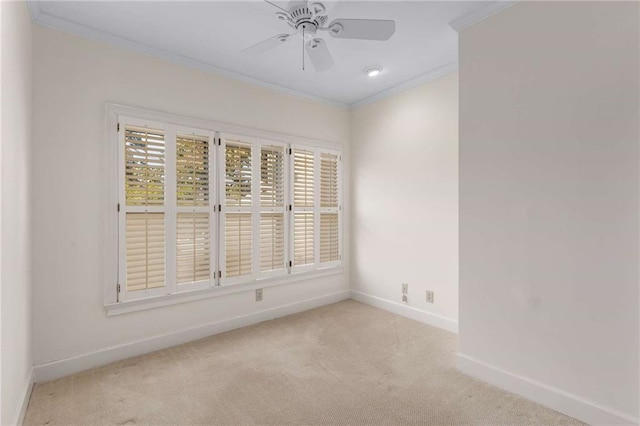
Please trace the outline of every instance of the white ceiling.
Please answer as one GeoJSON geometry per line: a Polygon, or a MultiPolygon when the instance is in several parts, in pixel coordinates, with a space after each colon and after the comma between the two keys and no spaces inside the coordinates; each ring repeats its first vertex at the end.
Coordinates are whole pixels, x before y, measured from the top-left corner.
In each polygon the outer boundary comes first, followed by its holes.
{"type": "MultiPolygon", "coordinates": [[[[302,43],[299,37],[266,53],[254,56],[243,54],[242,50],[273,35],[290,32],[288,26],[276,18],[277,8],[261,1],[166,2],[162,1],[38,1],[31,5],[36,22],[154,54],[246,79],[302,94],[346,105],[351,105],[425,75],[454,68],[457,61],[457,33],[449,26],[450,22],[483,9],[489,1],[326,1],[329,18],[392,19],[396,21],[396,34],[387,42],[337,39],[322,33],[333,56],[335,66],[327,72],[316,72],[309,66],[302,72],[302,43]],[[369,65],[382,65],[383,71],[377,78],[367,78],[362,70],[369,65]]],[[[286,8],[287,1],[278,1],[278,5],[286,8]]]]}

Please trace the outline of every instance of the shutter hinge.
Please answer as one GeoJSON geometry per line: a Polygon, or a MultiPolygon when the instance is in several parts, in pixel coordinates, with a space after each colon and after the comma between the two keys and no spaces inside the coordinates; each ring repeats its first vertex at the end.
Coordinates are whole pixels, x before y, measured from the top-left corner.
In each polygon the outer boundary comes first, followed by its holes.
{"type": "Polygon", "coordinates": [[[117,212],[120,212],[120,203],[118,203],[117,206],[117,212]]]}
{"type": "Polygon", "coordinates": [[[218,274],[218,278],[222,278],[222,273],[219,269],[218,274]]]}
{"type": "Polygon", "coordinates": [[[288,154],[291,155],[292,155],[292,148],[289,148],[288,150],[288,154]]]}
{"type": "Polygon", "coordinates": [[[218,145],[221,146],[221,138],[218,138],[218,145]]]}
{"type": "Polygon", "coordinates": [[[120,130],[120,124],[118,121],[117,126],[117,132],[121,131],[120,130]]]}
{"type": "Polygon", "coordinates": [[[290,203],[288,206],[288,210],[291,211],[292,211],[292,206],[290,203]]]}
{"type": "Polygon", "coordinates": [[[292,262],[290,259],[289,264],[289,268],[292,268],[292,262]]]}
{"type": "Polygon", "coordinates": [[[218,212],[221,212],[221,204],[219,204],[218,207],[218,212]]]}
{"type": "Polygon", "coordinates": [[[121,291],[121,287],[119,283],[117,285],[117,292],[120,293],[121,291]]]}

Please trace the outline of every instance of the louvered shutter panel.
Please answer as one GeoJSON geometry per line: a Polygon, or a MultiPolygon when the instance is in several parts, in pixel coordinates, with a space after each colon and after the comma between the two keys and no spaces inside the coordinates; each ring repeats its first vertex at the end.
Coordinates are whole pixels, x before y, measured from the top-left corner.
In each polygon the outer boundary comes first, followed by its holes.
{"type": "Polygon", "coordinates": [[[210,266],[211,261],[210,242],[210,226],[208,213],[177,213],[177,233],[176,246],[177,268],[177,282],[179,285],[209,280],[211,275],[210,266]]]}
{"type": "Polygon", "coordinates": [[[286,272],[285,243],[285,146],[264,144],[260,148],[260,230],[259,239],[260,261],[260,272],[264,275],[269,272],[271,276],[278,272],[282,273],[286,272]]]}
{"type": "Polygon", "coordinates": [[[163,213],[126,213],[126,283],[127,291],[135,291],[144,290],[165,286],[165,230],[163,213]]]}
{"type": "Polygon", "coordinates": [[[293,179],[293,230],[292,234],[293,246],[293,267],[311,266],[315,264],[316,250],[316,233],[317,187],[316,176],[317,170],[315,149],[310,148],[294,147],[292,153],[293,171],[292,175],[293,179]]]}
{"type": "Polygon", "coordinates": [[[193,136],[178,136],[176,142],[176,162],[177,206],[208,206],[210,189],[209,180],[209,143],[208,138],[193,136]]]}
{"type": "Polygon", "coordinates": [[[253,272],[253,199],[253,172],[252,147],[250,143],[239,140],[225,138],[224,151],[224,251],[224,266],[223,277],[228,284],[230,278],[245,276],[251,276],[253,272]]]}
{"type": "Polygon", "coordinates": [[[293,232],[294,246],[294,266],[300,266],[313,264],[315,260],[314,256],[315,234],[314,227],[315,229],[314,212],[296,212],[294,215],[294,228],[293,232]]]}
{"type": "Polygon", "coordinates": [[[315,166],[315,155],[313,151],[304,149],[295,148],[293,151],[294,167],[294,184],[293,182],[294,207],[314,207],[314,196],[315,190],[314,186],[315,178],[314,174],[315,166]]]}
{"type": "Polygon", "coordinates": [[[285,150],[284,146],[272,146],[268,145],[261,147],[261,172],[260,192],[261,198],[260,203],[261,207],[284,207],[285,201],[285,150]]]}
{"type": "Polygon", "coordinates": [[[129,126],[125,127],[125,197],[127,206],[164,206],[165,147],[164,132],[160,130],[153,130],[129,126]]]}
{"type": "Polygon", "coordinates": [[[225,277],[228,278],[251,274],[252,270],[252,222],[251,214],[243,213],[225,213],[225,277]]]}
{"type": "Polygon", "coordinates": [[[124,203],[123,210],[124,218],[124,270],[125,292],[147,291],[165,286],[165,215],[164,211],[165,201],[165,143],[163,130],[129,125],[125,125],[123,135],[124,151],[124,203]]]}
{"type": "Polygon", "coordinates": [[[260,268],[261,272],[284,270],[285,266],[285,234],[284,213],[261,213],[260,220],[260,268]]]}
{"type": "Polygon", "coordinates": [[[227,207],[250,207],[252,203],[252,169],[251,146],[247,144],[235,143],[227,141],[225,147],[225,202],[227,207]]]}
{"type": "Polygon", "coordinates": [[[340,260],[339,231],[339,154],[330,152],[320,152],[320,263],[337,262],[340,260]]]}

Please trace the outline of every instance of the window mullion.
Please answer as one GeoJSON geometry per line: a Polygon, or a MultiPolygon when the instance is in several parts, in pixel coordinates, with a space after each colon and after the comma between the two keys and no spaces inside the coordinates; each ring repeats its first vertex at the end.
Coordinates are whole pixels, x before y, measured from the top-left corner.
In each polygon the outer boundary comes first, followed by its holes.
{"type": "Polygon", "coordinates": [[[220,192],[218,185],[219,176],[215,173],[219,169],[217,160],[220,155],[219,147],[216,143],[220,135],[216,132],[211,132],[209,136],[209,179],[210,197],[208,209],[210,217],[210,248],[211,252],[210,263],[210,278],[213,285],[215,286],[219,285],[218,270],[221,270],[219,261],[220,245],[220,214],[217,207],[220,202],[219,196],[220,192]]]}

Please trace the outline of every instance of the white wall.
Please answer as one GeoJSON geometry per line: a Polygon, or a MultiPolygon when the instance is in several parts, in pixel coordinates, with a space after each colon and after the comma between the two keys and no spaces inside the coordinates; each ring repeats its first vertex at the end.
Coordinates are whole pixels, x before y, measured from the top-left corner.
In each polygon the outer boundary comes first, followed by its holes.
{"type": "Polygon", "coordinates": [[[247,292],[107,318],[103,308],[104,244],[105,211],[102,207],[106,189],[104,120],[105,102],[111,102],[283,133],[347,144],[349,137],[348,111],[304,100],[197,70],[184,67],[41,27],[34,26],[34,183],[34,228],[33,307],[34,364],[38,365],[89,353],[254,312],[348,290],[347,272],[320,279],[264,289],[264,302],[256,303],[252,292],[247,292]]]}
{"type": "Polygon", "coordinates": [[[1,245],[0,253],[1,313],[1,409],[0,422],[4,425],[11,424],[18,419],[25,394],[30,387],[30,378],[32,362],[31,347],[30,212],[30,189],[31,171],[29,161],[31,136],[32,81],[31,77],[32,53],[32,26],[25,2],[0,2],[1,16],[0,44],[2,69],[1,74],[1,144],[0,148],[1,168],[1,219],[0,223],[1,245]]]}
{"type": "Polygon", "coordinates": [[[639,302],[638,293],[639,179],[639,2],[522,2],[460,33],[460,352],[465,370],[477,373],[484,370],[497,384],[520,390],[574,416],[593,423],[638,420],[639,302]]]}
{"type": "Polygon", "coordinates": [[[352,174],[352,291],[364,300],[455,331],[458,314],[458,75],[454,73],[353,111],[351,116],[352,134],[351,168],[352,174]],[[409,294],[407,306],[437,316],[417,314],[386,302],[402,303],[401,283],[409,283],[409,294]],[[426,289],[435,291],[435,304],[426,303],[426,289]],[[359,292],[378,299],[361,296],[359,292]]]}

